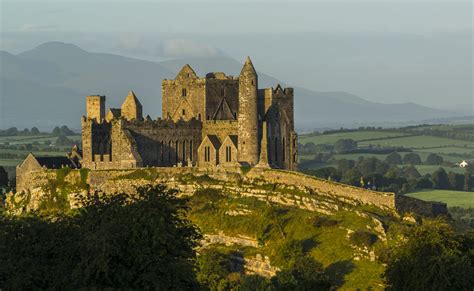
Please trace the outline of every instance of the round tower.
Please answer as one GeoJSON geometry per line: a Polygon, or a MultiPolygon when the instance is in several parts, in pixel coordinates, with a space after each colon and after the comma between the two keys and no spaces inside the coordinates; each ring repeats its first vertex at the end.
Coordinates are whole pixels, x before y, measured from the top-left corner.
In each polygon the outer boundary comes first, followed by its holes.
{"type": "Polygon", "coordinates": [[[258,146],[258,116],[257,105],[258,83],[258,77],[253,65],[249,57],[248,56],[239,76],[239,103],[238,126],[238,158],[239,162],[246,162],[252,166],[257,164],[259,155],[258,146]]]}

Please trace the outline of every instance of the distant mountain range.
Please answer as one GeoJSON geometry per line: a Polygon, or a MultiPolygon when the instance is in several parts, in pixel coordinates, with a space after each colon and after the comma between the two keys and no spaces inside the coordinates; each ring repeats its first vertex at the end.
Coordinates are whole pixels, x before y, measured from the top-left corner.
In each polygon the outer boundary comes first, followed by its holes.
{"type": "MultiPolygon", "coordinates": [[[[161,114],[161,80],[173,78],[184,64],[189,63],[201,76],[208,72],[221,71],[233,75],[238,75],[242,66],[238,61],[228,57],[175,59],[161,62],[154,62],[129,58],[112,54],[88,52],[72,44],[56,42],[48,42],[28,51],[16,55],[0,50],[0,128],[15,126],[19,128],[37,126],[44,129],[63,124],[78,128],[80,117],[85,113],[85,95],[98,94],[107,95],[107,106],[119,106],[129,90],[133,89],[144,106],[144,113],[156,118],[161,114]]],[[[371,102],[346,92],[318,92],[302,88],[295,87],[295,113],[296,123],[299,128],[345,127],[386,123],[416,122],[432,119],[446,118],[456,116],[457,112],[439,110],[412,103],[386,104],[371,102]]],[[[291,86],[259,71],[259,87],[275,87],[279,82],[283,86],[291,86]]],[[[258,63],[254,64],[258,70],[258,63]]]]}

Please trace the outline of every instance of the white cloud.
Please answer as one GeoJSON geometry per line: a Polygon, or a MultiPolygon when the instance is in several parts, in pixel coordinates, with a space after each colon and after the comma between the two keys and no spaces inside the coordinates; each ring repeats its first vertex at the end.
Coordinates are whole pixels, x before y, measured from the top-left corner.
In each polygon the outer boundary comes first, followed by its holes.
{"type": "Polygon", "coordinates": [[[211,46],[199,43],[189,39],[172,39],[164,41],[164,42],[161,48],[161,52],[163,56],[170,57],[212,57],[218,55],[218,50],[211,46]]]}

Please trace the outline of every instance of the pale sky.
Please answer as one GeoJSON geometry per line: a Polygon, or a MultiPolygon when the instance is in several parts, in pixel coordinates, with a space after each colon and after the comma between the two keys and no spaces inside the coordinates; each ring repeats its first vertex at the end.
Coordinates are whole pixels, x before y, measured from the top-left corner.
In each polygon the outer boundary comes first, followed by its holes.
{"type": "Polygon", "coordinates": [[[147,1],[45,1],[1,0],[0,49],[15,53],[30,49],[46,41],[60,41],[73,43],[89,51],[108,52],[157,61],[172,57],[202,57],[224,54],[241,61],[245,55],[252,55],[257,69],[295,86],[300,86],[319,91],[345,91],[369,100],[386,103],[415,102],[436,108],[473,107],[473,58],[473,22],[471,1],[335,1],[219,1],[147,1]]]}

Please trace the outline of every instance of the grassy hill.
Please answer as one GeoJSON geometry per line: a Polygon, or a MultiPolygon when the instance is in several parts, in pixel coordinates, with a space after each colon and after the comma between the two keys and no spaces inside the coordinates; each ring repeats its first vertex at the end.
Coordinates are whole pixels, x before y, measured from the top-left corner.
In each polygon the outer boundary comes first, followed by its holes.
{"type": "Polygon", "coordinates": [[[344,290],[349,289],[364,289],[382,290],[384,285],[381,276],[384,270],[382,262],[377,258],[384,253],[387,247],[396,243],[402,230],[409,226],[395,219],[389,214],[377,209],[369,209],[361,206],[350,210],[340,210],[334,215],[330,216],[305,210],[268,203],[252,198],[233,196],[220,192],[209,190],[201,190],[190,198],[189,204],[191,208],[189,216],[205,233],[223,233],[228,236],[243,236],[255,239],[258,243],[258,247],[232,245],[232,250],[240,252],[246,257],[251,257],[259,254],[269,257],[272,264],[277,267],[284,265],[285,255],[290,244],[295,242],[303,246],[304,251],[323,264],[330,274],[331,278],[335,285],[344,290]],[[364,233],[375,239],[372,241],[356,241],[353,233],[364,233]],[[382,219],[386,234],[379,233],[374,229],[379,229],[373,219],[375,217],[382,219]]]}

